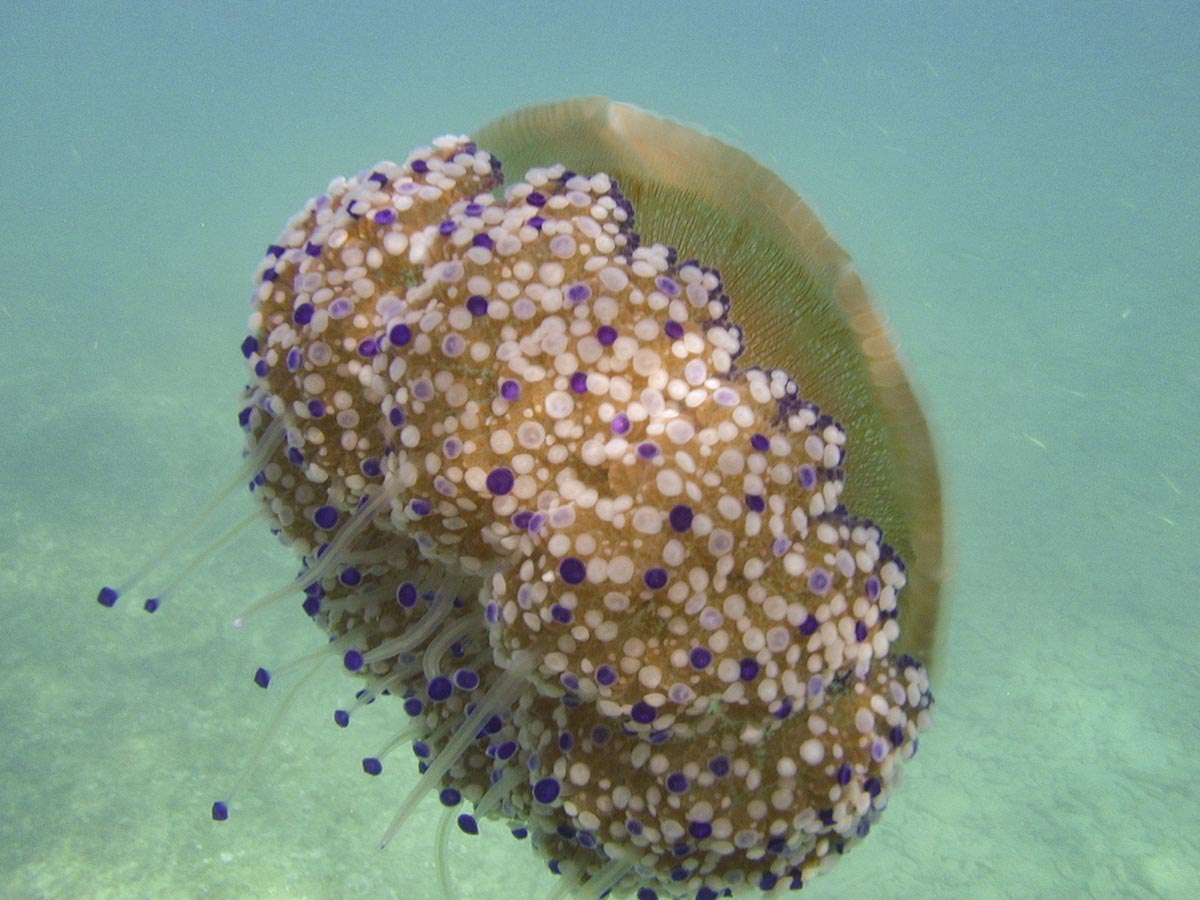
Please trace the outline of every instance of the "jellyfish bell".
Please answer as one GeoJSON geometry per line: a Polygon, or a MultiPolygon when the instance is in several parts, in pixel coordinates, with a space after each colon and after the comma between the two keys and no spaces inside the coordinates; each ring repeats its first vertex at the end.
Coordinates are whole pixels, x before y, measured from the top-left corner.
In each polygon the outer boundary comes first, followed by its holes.
{"type": "MultiPolygon", "coordinates": [[[[246,480],[280,536],[302,557],[302,573],[251,609],[300,593],[304,610],[331,638],[318,657],[334,657],[366,686],[337,722],[384,693],[400,699],[406,720],[389,742],[362,762],[377,777],[394,747],[411,742],[421,774],[383,835],[386,845],[430,792],[442,799],[441,848],[453,814],[468,835],[486,818],[507,823],[562,875],[556,895],[697,898],[798,887],[862,839],[883,810],[932,710],[926,664],[936,649],[942,560],[941,499],[929,432],[883,326],[850,262],[803,203],[772,175],[721,142],[621,104],[593,98],[519,111],[468,137],[447,136],[407,157],[334,182],[293,218],[259,265],[245,356],[251,373],[239,419],[247,437],[246,480]]],[[[228,795],[213,807],[214,819],[229,816],[228,795]]],[[[120,592],[105,587],[98,600],[111,607],[120,592]]]]}
{"type": "Polygon", "coordinates": [[[948,599],[942,589],[947,573],[946,525],[938,464],[931,432],[884,318],[845,251],[835,241],[810,207],[783,181],[740,150],[702,132],[627,104],[593,96],[531,107],[510,113],[478,129],[474,137],[502,160],[509,172],[521,172],[552,159],[578,172],[606,171],[637,210],[637,229],[643,241],[670,244],[684,258],[696,258],[719,270],[746,348],[739,365],[782,368],[846,428],[854,444],[846,462],[846,506],[869,512],[907,566],[900,645],[936,673],[942,657],[948,599]]]}

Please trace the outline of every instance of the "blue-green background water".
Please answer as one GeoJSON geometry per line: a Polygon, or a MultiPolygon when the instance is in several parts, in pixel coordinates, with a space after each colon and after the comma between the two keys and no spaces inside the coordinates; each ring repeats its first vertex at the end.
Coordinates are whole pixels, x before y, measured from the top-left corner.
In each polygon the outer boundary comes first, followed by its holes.
{"type": "MultiPolygon", "coordinates": [[[[939,434],[957,527],[956,601],[935,726],[880,826],[834,872],[803,891],[814,898],[1192,898],[1200,885],[1198,520],[1200,189],[1200,20],[1194,3],[547,4],[13,3],[0,4],[0,484],[0,898],[434,898],[431,801],[385,853],[375,844],[413,776],[405,763],[369,780],[357,762],[391,733],[401,713],[380,703],[342,732],[330,720],[355,685],[335,672],[303,693],[223,827],[208,820],[208,805],[227,788],[279,698],[252,686],[249,674],[317,647],[321,638],[290,603],[236,631],[228,624],[243,605],[291,576],[294,560],[257,531],[218,557],[156,617],[94,604],[97,585],[122,576],[205,502],[233,473],[242,443],[234,419],[251,271],[290,214],[331,179],[530,102],[601,92],[698,125],[756,155],[809,200],[860,265],[901,338],[939,434]]],[[[451,842],[452,880],[460,897],[487,900],[544,895],[555,881],[502,827],[451,842]]]]}

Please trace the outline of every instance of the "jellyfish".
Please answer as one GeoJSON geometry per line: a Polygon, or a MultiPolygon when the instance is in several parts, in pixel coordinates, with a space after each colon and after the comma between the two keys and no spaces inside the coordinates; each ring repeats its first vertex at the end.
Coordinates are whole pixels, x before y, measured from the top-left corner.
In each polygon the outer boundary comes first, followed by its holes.
{"type": "Polygon", "coordinates": [[[258,267],[244,354],[250,373],[240,412],[251,492],[302,566],[295,581],[262,604],[293,592],[362,691],[337,724],[384,694],[401,725],[389,747],[362,762],[376,776],[395,747],[410,744],[420,775],[383,834],[386,845],[430,793],[468,835],[490,820],[526,840],[560,878],[555,896],[701,899],[797,889],[863,839],[882,813],[933,711],[929,672],[938,648],[943,570],[941,494],[930,433],[884,325],[854,268],[811,211],[776,177],[719,140],[621,103],[589,98],[517,111],[468,136],[450,136],[332,183],[289,222],[258,267]]]}

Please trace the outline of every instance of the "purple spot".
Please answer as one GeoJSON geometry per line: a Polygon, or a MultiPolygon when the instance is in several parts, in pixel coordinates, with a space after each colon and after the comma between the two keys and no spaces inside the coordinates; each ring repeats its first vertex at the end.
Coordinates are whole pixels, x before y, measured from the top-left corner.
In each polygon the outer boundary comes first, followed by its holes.
{"type": "Polygon", "coordinates": [[[427,173],[429,169],[428,164],[425,160],[421,159],[412,161],[410,168],[415,173],[422,174],[427,173]]]}
{"type": "Polygon", "coordinates": [[[677,340],[683,337],[684,333],[684,329],[681,323],[670,319],[664,326],[664,331],[667,336],[673,340],[677,340]]]}
{"type": "Polygon", "coordinates": [[[616,670],[607,665],[602,665],[597,668],[595,677],[598,684],[602,686],[610,686],[616,682],[618,676],[616,670]]]}
{"type": "Polygon", "coordinates": [[[359,671],[364,666],[364,658],[362,653],[357,650],[353,649],[348,651],[344,654],[343,661],[344,665],[347,670],[353,672],[359,671]]]}
{"type": "Polygon", "coordinates": [[[526,198],[526,202],[530,205],[539,208],[545,205],[546,201],[546,197],[541,193],[534,191],[529,194],[526,198]]]}
{"type": "Polygon", "coordinates": [[[699,646],[694,648],[690,651],[689,660],[692,666],[699,670],[707,668],[713,662],[713,656],[710,650],[704,647],[699,646]]]}
{"type": "Polygon", "coordinates": [[[865,622],[861,621],[857,621],[855,625],[855,637],[858,642],[862,642],[866,640],[868,635],[868,628],[865,622]]]}
{"type": "Polygon", "coordinates": [[[479,233],[474,236],[472,240],[472,246],[479,247],[490,250],[494,247],[494,242],[488,234],[484,233],[479,233]]]}
{"type": "Polygon", "coordinates": [[[665,275],[660,275],[656,280],[657,287],[665,294],[671,297],[679,296],[680,288],[677,282],[665,275]]]}
{"type": "Polygon", "coordinates": [[[643,459],[651,459],[657,456],[659,452],[659,448],[657,444],[651,441],[647,441],[639,444],[637,448],[638,455],[643,459]]]}
{"type": "Polygon", "coordinates": [[[765,452],[769,449],[770,443],[768,438],[764,435],[760,433],[756,433],[751,436],[750,442],[753,449],[760,452],[765,452]]]}
{"type": "Polygon", "coordinates": [[[326,411],[326,407],[324,403],[320,398],[309,400],[307,406],[309,414],[314,418],[320,418],[324,416],[326,411]]]}
{"type": "Polygon", "coordinates": [[[412,335],[411,329],[405,324],[397,324],[390,329],[388,337],[393,346],[402,347],[406,345],[410,342],[412,335]]]}
{"type": "Polygon", "coordinates": [[[566,583],[574,585],[582,583],[586,576],[586,569],[583,561],[575,557],[567,557],[559,564],[559,571],[560,575],[566,583]]]}
{"type": "Polygon", "coordinates": [[[323,505],[316,510],[313,515],[313,521],[316,526],[324,530],[328,530],[334,527],[337,523],[339,516],[338,510],[333,505],[323,505]]]}
{"type": "Polygon", "coordinates": [[[453,684],[448,677],[439,675],[429,681],[427,687],[427,693],[431,701],[437,703],[447,700],[452,694],[454,689],[453,684]]]}
{"type": "Polygon", "coordinates": [[[597,339],[602,346],[610,346],[616,341],[618,334],[615,328],[608,325],[604,325],[597,329],[596,335],[597,339]]]}
{"type": "Polygon", "coordinates": [[[320,256],[322,251],[322,247],[310,241],[306,243],[305,252],[309,257],[316,258],[320,256]]]}
{"type": "Polygon", "coordinates": [[[591,289],[587,284],[581,283],[577,283],[570,286],[567,290],[567,297],[570,301],[578,303],[588,300],[591,296],[591,289]]]}
{"type": "Polygon", "coordinates": [[[650,724],[657,716],[657,712],[655,708],[644,701],[639,701],[633,705],[631,712],[631,716],[634,722],[641,724],[650,724]]]}
{"type": "Polygon", "coordinates": [[[502,761],[510,759],[519,749],[519,744],[515,741],[507,741],[500,744],[496,749],[496,758],[502,761]]]}
{"type": "Polygon", "coordinates": [[[572,623],[574,618],[572,611],[568,609],[560,604],[552,604],[550,611],[552,619],[559,624],[568,625],[572,623]]]}
{"type": "Polygon", "coordinates": [[[502,398],[509,401],[513,401],[519,398],[521,394],[521,388],[518,382],[510,379],[503,382],[500,388],[500,393],[502,398]]]}
{"type": "Polygon", "coordinates": [[[645,585],[652,590],[658,590],[665,586],[668,580],[668,575],[664,568],[654,567],[645,572],[643,578],[645,585]]]}
{"type": "Polygon", "coordinates": [[[486,487],[493,495],[500,496],[507,495],[513,488],[515,479],[512,471],[505,467],[499,467],[490,471],[486,478],[486,487]]]}
{"type": "Polygon", "coordinates": [[[797,627],[801,634],[805,636],[810,636],[818,630],[820,622],[810,613],[803,622],[797,627]]]}
{"type": "Polygon", "coordinates": [[[686,532],[691,527],[694,515],[690,506],[681,504],[672,508],[668,518],[673,530],[679,533],[686,532]]]}
{"type": "Polygon", "coordinates": [[[760,669],[759,665],[756,660],[749,658],[745,658],[740,661],[739,667],[740,671],[739,674],[742,681],[750,681],[758,676],[760,669]]]}
{"type": "Polygon", "coordinates": [[[570,385],[572,390],[577,393],[586,393],[587,389],[587,374],[581,370],[573,374],[570,378],[570,385]]]}
{"type": "Polygon", "coordinates": [[[870,576],[865,583],[866,594],[869,600],[873,601],[877,600],[880,594],[881,586],[880,579],[876,576],[870,576]]]}
{"type": "Polygon", "coordinates": [[[729,758],[723,755],[719,755],[709,760],[708,767],[711,773],[718,777],[725,777],[731,772],[731,764],[729,758]]]}
{"type": "Polygon", "coordinates": [[[746,494],[745,499],[747,507],[752,511],[758,513],[764,512],[765,508],[765,500],[761,495],[751,494],[746,494]]]}
{"type": "Polygon", "coordinates": [[[545,778],[540,780],[534,785],[533,792],[534,798],[539,802],[545,804],[553,803],[559,795],[561,788],[559,782],[553,778],[545,778]]]}
{"type": "Polygon", "coordinates": [[[666,781],[667,789],[671,792],[677,794],[681,794],[687,791],[689,786],[689,782],[686,776],[680,772],[674,772],[669,775],[666,781]]]}
{"type": "Polygon", "coordinates": [[[364,772],[369,775],[374,776],[381,774],[382,770],[382,765],[380,759],[373,757],[367,757],[362,760],[362,767],[364,772]]]}
{"type": "Polygon", "coordinates": [[[804,464],[798,468],[798,475],[801,486],[804,490],[809,491],[814,490],[817,484],[817,473],[815,467],[809,464],[804,464]]]}
{"type": "Polygon", "coordinates": [[[629,432],[631,428],[631,423],[627,416],[623,413],[618,413],[613,419],[611,423],[611,428],[614,433],[619,435],[623,435],[629,432]]]}
{"type": "Polygon", "coordinates": [[[359,344],[358,349],[358,353],[365,358],[370,358],[376,355],[379,351],[378,343],[375,338],[365,338],[359,344]]]}
{"type": "Polygon", "coordinates": [[[479,295],[472,295],[467,299],[466,307],[472,316],[478,317],[486,314],[488,310],[488,301],[483,297],[479,295]]]}
{"type": "Polygon", "coordinates": [[[397,218],[397,213],[394,208],[388,207],[377,210],[373,215],[373,219],[377,224],[384,225],[389,225],[395,222],[397,218]]]}

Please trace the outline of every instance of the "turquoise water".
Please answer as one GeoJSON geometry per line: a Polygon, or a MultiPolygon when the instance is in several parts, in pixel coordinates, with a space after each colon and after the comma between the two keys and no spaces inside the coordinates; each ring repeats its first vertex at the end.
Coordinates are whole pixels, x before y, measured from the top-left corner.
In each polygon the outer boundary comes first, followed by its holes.
{"type": "MultiPolygon", "coordinates": [[[[530,3],[437,9],[432,5],[140,4],[6,4],[0,7],[0,166],[5,277],[0,283],[1,470],[0,898],[435,898],[431,801],[385,853],[375,847],[413,775],[394,765],[379,780],[364,777],[358,760],[390,736],[399,713],[379,703],[344,732],[330,722],[355,685],[333,671],[301,693],[221,827],[207,815],[254,747],[282,692],[257,690],[249,675],[318,647],[320,635],[287,603],[235,631],[233,616],[293,574],[294,560],[258,529],[210,562],[157,616],[95,605],[96,587],[130,571],[226,483],[242,447],[235,417],[251,273],[289,215],[331,179],[526,103],[601,92],[695,124],[751,152],[808,199],[856,260],[899,334],[939,435],[957,528],[956,596],[935,726],[879,827],[838,868],[803,891],[814,898],[1189,898],[1200,882],[1195,709],[1200,708],[1197,427],[1200,410],[1200,320],[1195,293],[1200,215],[1200,21],[1189,3],[944,5],[843,4],[619,4],[580,15],[530,3]]],[[[480,900],[547,895],[555,879],[500,827],[454,836],[449,857],[456,895],[480,900]]],[[[250,508],[231,500],[226,524],[250,508]]]]}

